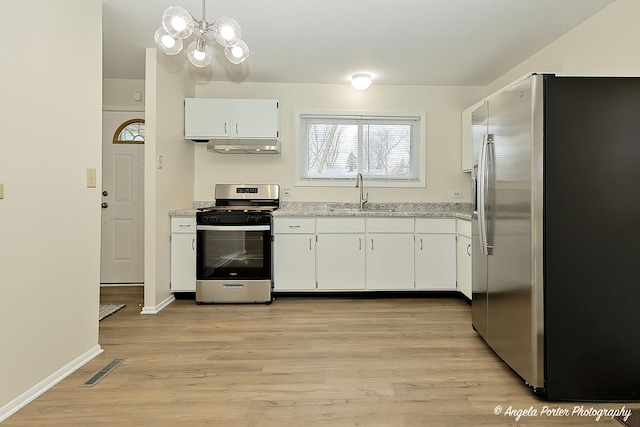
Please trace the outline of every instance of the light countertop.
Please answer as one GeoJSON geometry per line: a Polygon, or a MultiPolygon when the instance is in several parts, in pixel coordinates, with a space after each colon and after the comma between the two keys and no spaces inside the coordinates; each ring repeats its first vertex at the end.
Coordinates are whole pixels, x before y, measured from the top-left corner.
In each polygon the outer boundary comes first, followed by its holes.
{"type": "MultiPolygon", "coordinates": [[[[361,211],[356,204],[339,202],[281,202],[281,207],[273,212],[273,217],[317,217],[321,216],[342,217],[387,217],[446,218],[457,218],[465,220],[471,220],[471,204],[465,203],[367,203],[361,211]]],[[[194,207],[169,212],[169,217],[191,217],[196,215],[197,209],[211,204],[211,202],[194,202],[194,207]]]]}
{"type": "Polygon", "coordinates": [[[471,220],[471,205],[466,203],[367,203],[361,211],[356,204],[333,202],[322,203],[314,202],[284,202],[279,209],[273,212],[274,217],[326,216],[339,217],[414,217],[459,218],[465,220],[471,220]]]}

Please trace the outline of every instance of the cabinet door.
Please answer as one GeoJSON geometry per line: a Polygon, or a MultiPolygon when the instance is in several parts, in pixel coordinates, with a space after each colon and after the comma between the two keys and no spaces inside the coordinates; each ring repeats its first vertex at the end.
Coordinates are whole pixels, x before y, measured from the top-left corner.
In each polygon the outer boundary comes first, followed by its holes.
{"type": "Polygon", "coordinates": [[[468,108],[462,112],[461,119],[461,170],[465,172],[471,171],[472,163],[472,109],[468,108]]]}
{"type": "Polygon", "coordinates": [[[205,98],[185,98],[185,139],[209,139],[230,137],[231,133],[232,124],[231,121],[231,100],[227,99],[205,98]]]}
{"type": "Polygon", "coordinates": [[[472,168],[473,158],[473,112],[483,105],[486,100],[481,100],[463,111],[461,115],[461,170],[465,172],[470,172],[472,168]]]}
{"type": "Polygon", "coordinates": [[[274,290],[312,290],[316,288],[315,271],[315,235],[307,234],[275,234],[274,239],[273,264],[274,290]]]}
{"type": "Polygon", "coordinates": [[[368,234],[366,252],[366,289],[385,290],[414,289],[414,234],[368,234]]]}
{"type": "Polygon", "coordinates": [[[170,262],[171,288],[171,292],[196,292],[196,257],[195,246],[196,233],[172,233],[171,238],[171,258],[170,262]]]}
{"type": "Polygon", "coordinates": [[[415,241],[415,283],[416,289],[437,290],[456,290],[456,239],[454,234],[417,234],[415,241]]]}
{"type": "Polygon", "coordinates": [[[234,100],[232,106],[232,113],[233,123],[232,136],[235,138],[278,138],[279,125],[278,100],[262,99],[258,100],[254,99],[234,100]]]}
{"type": "Polygon", "coordinates": [[[365,289],[365,236],[361,234],[319,234],[317,242],[317,283],[318,289],[335,290],[356,290],[365,289]]]}
{"type": "Polygon", "coordinates": [[[458,290],[469,299],[472,299],[472,282],[471,271],[472,267],[471,248],[471,240],[468,236],[458,235],[457,244],[457,282],[458,290]]]}

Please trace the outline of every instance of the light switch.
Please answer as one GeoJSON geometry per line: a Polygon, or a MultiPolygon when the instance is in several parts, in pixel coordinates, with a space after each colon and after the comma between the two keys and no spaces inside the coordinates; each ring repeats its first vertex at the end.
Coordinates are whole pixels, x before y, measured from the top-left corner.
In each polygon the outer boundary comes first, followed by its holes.
{"type": "Polygon", "coordinates": [[[87,168],[86,174],[87,174],[86,178],[87,184],[87,188],[96,188],[96,169],[94,168],[87,168]]]}
{"type": "Polygon", "coordinates": [[[4,197],[4,184],[2,183],[0,183],[0,199],[3,199],[4,197]]]}

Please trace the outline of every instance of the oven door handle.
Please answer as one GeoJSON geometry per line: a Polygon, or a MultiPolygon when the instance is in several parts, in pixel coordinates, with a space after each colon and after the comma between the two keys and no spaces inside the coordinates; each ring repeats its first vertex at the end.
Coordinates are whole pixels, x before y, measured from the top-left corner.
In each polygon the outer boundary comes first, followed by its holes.
{"type": "Polygon", "coordinates": [[[270,230],[270,225],[197,225],[195,230],[212,231],[266,231],[270,230]]]}

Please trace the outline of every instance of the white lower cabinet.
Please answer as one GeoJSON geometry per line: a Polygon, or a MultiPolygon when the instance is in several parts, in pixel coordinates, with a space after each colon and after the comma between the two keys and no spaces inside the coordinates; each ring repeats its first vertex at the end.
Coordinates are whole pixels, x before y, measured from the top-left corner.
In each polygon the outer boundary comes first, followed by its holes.
{"type": "Polygon", "coordinates": [[[315,274],[315,235],[295,234],[283,234],[274,236],[274,252],[278,255],[274,258],[273,273],[275,290],[308,290],[315,289],[316,285],[315,274]]]}
{"type": "Polygon", "coordinates": [[[456,223],[454,219],[416,219],[415,255],[415,285],[416,289],[440,291],[456,291],[456,223]]]}
{"type": "Polygon", "coordinates": [[[323,290],[360,290],[365,289],[365,218],[317,218],[316,272],[317,288],[323,290]]]}
{"type": "Polygon", "coordinates": [[[459,290],[470,298],[470,261],[462,257],[462,263],[456,262],[467,249],[459,235],[456,241],[456,219],[442,218],[375,217],[361,218],[325,217],[310,218],[276,217],[274,221],[273,272],[275,291],[398,291],[406,290],[445,291],[459,290]],[[465,261],[469,261],[469,268],[465,270],[465,261]],[[469,285],[468,296],[466,289],[467,281],[469,285]]]}
{"type": "Polygon", "coordinates": [[[414,289],[414,218],[369,218],[367,222],[366,263],[366,288],[373,290],[407,290],[414,289]]]}
{"type": "Polygon", "coordinates": [[[195,217],[173,217],[171,220],[171,233],[170,286],[172,292],[196,292],[196,222],[195,217]]]}
{"type": "Polygon", "coordinates": [[[471,226],[470,221],[466,221],[458,219],[457,222],[457,285],[458,291],[470,299],[472,299],[472,273],[471,226]]]}
{"type": "Polygon", "coordinates": [[[273,230],[274,236],[273,249],[274,253],[273,262],[274,291],[307,291],[316,289],[316,251],[315,218],[274,218],[274,225],[273,230]]]}

